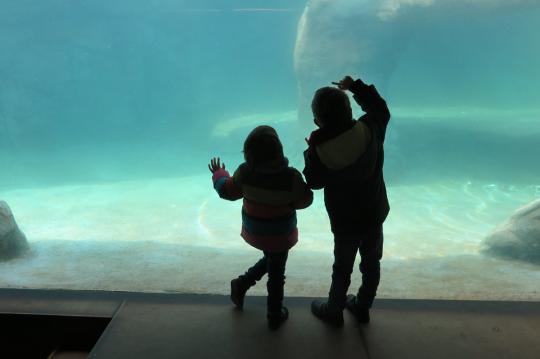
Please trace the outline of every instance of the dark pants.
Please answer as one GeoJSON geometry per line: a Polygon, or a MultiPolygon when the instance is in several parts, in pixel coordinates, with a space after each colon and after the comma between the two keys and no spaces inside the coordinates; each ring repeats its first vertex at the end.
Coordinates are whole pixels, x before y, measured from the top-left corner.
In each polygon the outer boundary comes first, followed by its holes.
{"type": "Polygon", "coordinates": [[[267,302],[268,311],[273,312],[280,312],[284,295],[285,272],[285,268],[288,255],[288,251],[276,253],[270,253],[265,251],[263,257],[243,275],[240,277],[244,283],[248,288],[252,286],[266,274],[268,274],[267,289],[268,293],[267,302]]]}
{"type": "Polygon", "coordinates": [[[350,280],[353,269],[357,250],[361,256],[360,270],[362,274],[362,284],[357,293],[357,306],[364,308],[371,308],[380,280],[380,261],[382,257],[383,249],[383,232],[382,225],[374,228],[374,229],[358,235],[335,235],[334,242],[334,259],[332,279],[328,303],[330,308],[334,310],[343,310],[345,307],[347,292],[350,284],[350,280]]]}

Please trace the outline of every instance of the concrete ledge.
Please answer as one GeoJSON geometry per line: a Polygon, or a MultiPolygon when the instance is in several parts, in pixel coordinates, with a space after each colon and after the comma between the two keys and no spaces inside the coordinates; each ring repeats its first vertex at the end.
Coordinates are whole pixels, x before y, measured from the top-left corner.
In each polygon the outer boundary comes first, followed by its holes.
{"type": "Polygon", "coordinates": [[[331,328],[315,319],[309,311],[310,298],[286,298],[291,315],[289,321],[275,333],[266,328],[264,297],[247,297],[244,311],[234,310],[226,296],[154,293],[18,290],[0,289],[0,313],[13,313],[30,312],[38,314],[62,313],[66,315],[109,315],[113,318],[89,356],[93,358],[295,358],[302,357],[319,358],[537,358],[540,351],[540,302],[447,301],[378,299],[372,312],[372,324],[359,326],[347,313],[345,326],[340,329],[331,328]]]}

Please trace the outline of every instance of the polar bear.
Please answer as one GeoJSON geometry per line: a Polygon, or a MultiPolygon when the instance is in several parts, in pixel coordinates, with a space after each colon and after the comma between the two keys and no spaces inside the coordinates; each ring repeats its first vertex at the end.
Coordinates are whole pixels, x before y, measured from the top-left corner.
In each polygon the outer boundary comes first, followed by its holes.
{"type": "MultiPolygon", "coordinates": [[[[540,3],[536,0],[309,0],[299,22],[294,57],[294,64],[299,90],[299,115],[302,120],[310,120],[309,102],[313,93],[318,87],[325,86],[347,74],[362,77],[366,82],[375,84],[384,96],[390,95],[391,104],[403,98],[408,104],[412,98],[410,87],[417,89],[419,102],[412,105],[425,106],[424,99],[431,98],[434,107],[443,103],[453,107],[477,93],[478,98],[473,98],[473,105],[481,104],[482,95],[473,89],[489,88],[491,92],[499,91],[498,86],[490,86],[489,81],[498,81],[493,74],[486,72],[492,68],[512,73],[514,69],[507,66],[514,61],[506,52],[504,40],[492,35],[486,31],[503,29],[501,33],[512,31],[504,23],[499,27],[492,22],[504,21],[504,16],[524,10],[539,9],[540,3]],[[393,87],[391,82],[396,71],[412,76],[399,76],[393,87]],[[409,50],[409,58],[403,62],[404,53],[409,50]],[[482,51],[474,51],[478,46],[482,46],[482,51]],[[408,49],[411,42],[415,44],[413,49],[408,49]],[[469,91],[461,97],[456,95],[469,91]],[[474,54],[468,54],[470,48],[474,54]],[[455,103],[451,103],[455,95],[455,103]],[[407,84],[407,80],[414,84],[407,84]]],[[[528,36],[533,40],[537,35],[532,31],[524,31],[519,37],[528,36]]],[[[501,89],[501,97],[508,94],[501,89]]],[[[503,83],[503,78],[494,84],[503,83]]],[[[510,44],[512,35],[507,37],[510,44]]],[[[536,56],[531,64],[535,64],[536,56]]]]}

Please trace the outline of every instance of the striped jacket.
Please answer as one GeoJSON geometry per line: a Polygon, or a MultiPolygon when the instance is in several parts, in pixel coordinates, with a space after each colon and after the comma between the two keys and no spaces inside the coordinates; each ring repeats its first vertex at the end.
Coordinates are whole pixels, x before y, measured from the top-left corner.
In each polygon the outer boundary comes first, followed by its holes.
{"type": "Polygon", "coordinates": [[[220,197],[232,201],[243,198],[241,235],[248,244],[260,250],[271,252],[281,252],[291,248],[298,242],[298,236],[296,210],[308,207],[313,202],[313,192],[308,188],[301,175],[296,169],[288,166],[286,158],[281,165],[271,167],[253,169],[246,163],[241,164],[232,177],[223,168],[213,173],[213,179],[214,187],[220,197]]]}

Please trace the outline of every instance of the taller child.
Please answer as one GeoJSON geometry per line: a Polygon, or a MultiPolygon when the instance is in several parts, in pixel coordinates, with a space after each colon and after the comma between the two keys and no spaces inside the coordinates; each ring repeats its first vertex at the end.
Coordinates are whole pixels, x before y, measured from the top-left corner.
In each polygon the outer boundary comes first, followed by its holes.
{"type": "Polygon", "coordinates": [[[380,279],[380,262],[383,251],[383,224],[389,212],[389,206],[383,174],[384,152],[383,147],[387,125],[390,119],[390,113],[385,101],[379,94],[373,85],[367,85],[361,80],[353,80],[349,75],[338,83],[334,83],[339,88],[325,87],[316,91],[312,104],[312,109],[318,129],[313,132],[307,142],[310,147],[304,152],[305,162],[304,174],[309,187],[315,189],[324,188],[325,205],[329,216],[334,239],[334,259],[332,281],[327,301],[313,301],[312,306],[313,314],[325,321],[338,326],[343,324],[343,311],[346,306],[355,315],[359,322],[365,323],[369,322],[369,312],[376,294],[380,279]],[[347,294],[357,250],[361,257],[360,270],[362,274],[362,284],[356,296],[347,294]],[[357,120],[354,120],[347,90],[351,92],[365,114],[357,120]]]}

